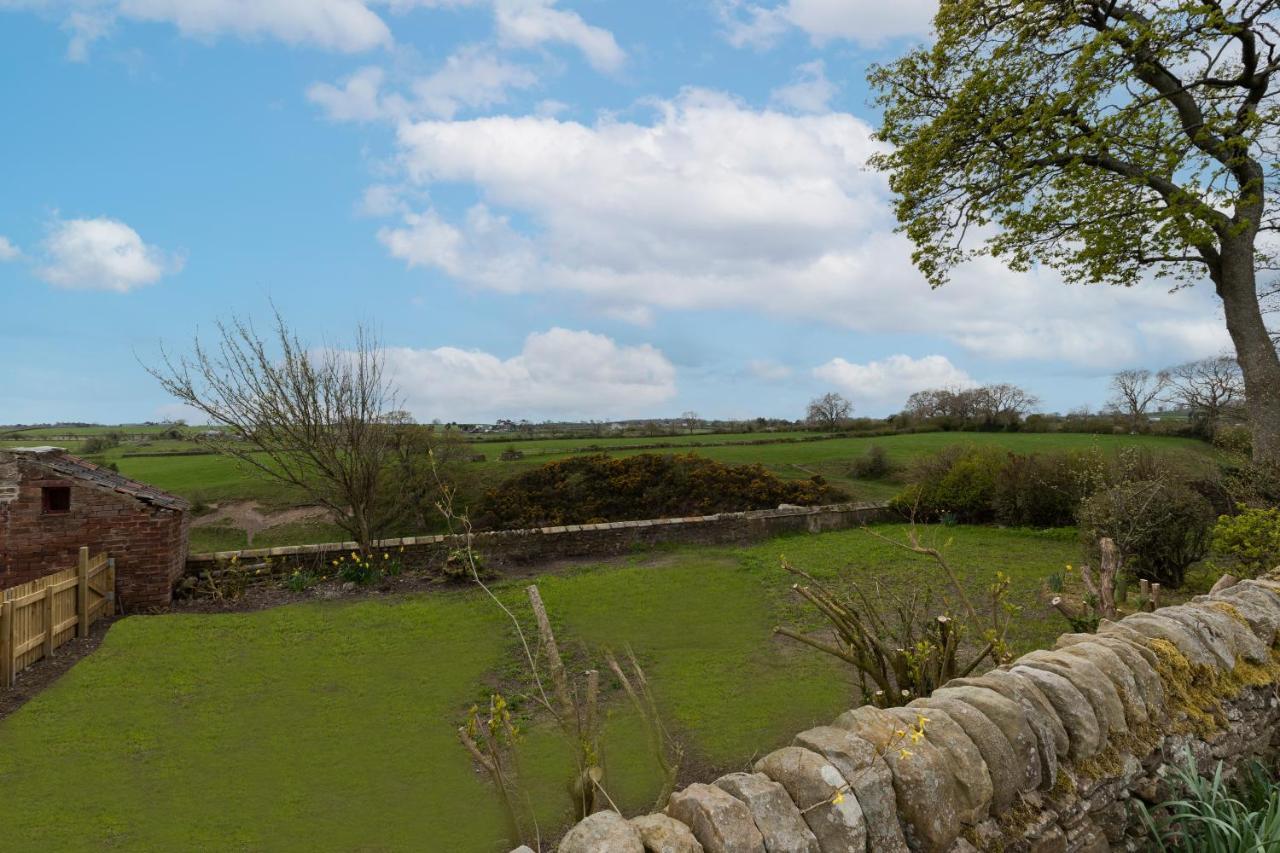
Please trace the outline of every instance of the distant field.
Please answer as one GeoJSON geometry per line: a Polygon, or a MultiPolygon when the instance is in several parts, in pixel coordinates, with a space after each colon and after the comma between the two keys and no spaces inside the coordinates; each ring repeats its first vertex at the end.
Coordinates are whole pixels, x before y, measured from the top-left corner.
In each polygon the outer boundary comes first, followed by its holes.
{"type": "MultiPolygon", "coordinates": [[[[859,501],[888,500],[901,489],[903,472],[913,461],[955,444],[990,446],[1021,453],[1098,449],[1110,454],[1131,446],[1192,460],[1213,460],[1218,454],[1210,445],[1191,439],[1156,436],[1102,435],[1063,433],[918,433],[869,438],[830,438],[814,441],[812,432],[672,435],[668,436],[511,440],[492,440],[475,443],[476,452],[485,454],[485,461],[465,467],[471,477],[467,502],[515,475],[558,458],[585,452],[603,452],[620,457],[649,452],[694,452],[728,464],[761,464],[781,477],[794,480],[820,475],[859,501]],[[884,480],[862,480],[852,477],[851,464],[874,446],[882,447],[900,472],[884,480]],[[524,459],[503,462],[498,457],[509,447],[524,452],[524,459]],[[657,449],[627,449],[650,444],[673,444],[681,447],[657,449]],[[771,441],[774,443],[732,444],[728,443],[771,441]]],[[[305,499],[296,491],[266,479],[230,459],[214,455],[188,455],[201,449],[195,442],[160,439],[127,442],[92,458],[117,465],[122,474],[173,492],[201,505],[250,500],[269,510],[297,505],[305,499]]],[[[333,526],[310,523],[273,528],[260,533],[254,544],[301,544],[333,537],[333,526]]],[[[194,550],[219,550],[244,546],[244,531],[226,527],[196,529],[193,538],[194,550]]],[[[0,447],[37,443],[36,435],[24,433],[26,440],[0,441],[0,447]]],[[[97,428],[98,432],[131,429],[126,427],[97,428]]],[[[74,453],[78,445],[62,442],[74,453]]]]}

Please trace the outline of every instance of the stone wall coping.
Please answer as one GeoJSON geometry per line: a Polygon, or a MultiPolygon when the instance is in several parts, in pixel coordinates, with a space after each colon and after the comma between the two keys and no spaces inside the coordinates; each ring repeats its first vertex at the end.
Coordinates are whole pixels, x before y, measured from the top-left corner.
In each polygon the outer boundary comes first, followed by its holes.
{"type": "MultiPolygon", "coordinates": [[[[578,534],[586,532],[725,522],[738,520],[778,518],[886,509],[887,503],[842,503],[807,507],[782,507],[773,509],[720,513],[705,516],[634,520],[511,530],[485,531],[473,534],[473,541],[481,543],[487,540],[520,536],[578,534]]],[[[358,542],[342,542],[196,553],[188,555],[187,563],[225,562],[233,559],[246,560],[346,552],[359,549],[358,542]]],[[[437,544],[464,540],[465,534],[442,534],[436,535],[401,537],[374,541],[374,549],[388,549],[437,544]]]]}
{"type": "Polygon", "coordinates": [[[1201,775],[1213,773],[1220,760],[1227,780],[1253,758],[1274,758],[1280,747],[1280,567],[1258,579],[1229,582],[1185,603],[1101,621],[1096,633],[1062,634],[1051,649],[1037,650],[979,676],[957,678],[901,708],[856,707],[829,724],[811,729],[753,763],[754,774],[734,773],[673,792],[664,813],[627,819],[610,812],[595,813],[568,831],[557,849],[560,853],[605,853],[654,849],[645,835],[658,822],[693,838],[676,850],[776,849],[760,841],[762,833],[784,833],[790,850],[837,850],[852,853],[972,853],[998,849],[1014,853],[1093,853],[1146,849],[1146,829],[1129,799],[1153,805],[1180,793],[1166,782],[1169,768],[1192,756],[1201,775]]]}

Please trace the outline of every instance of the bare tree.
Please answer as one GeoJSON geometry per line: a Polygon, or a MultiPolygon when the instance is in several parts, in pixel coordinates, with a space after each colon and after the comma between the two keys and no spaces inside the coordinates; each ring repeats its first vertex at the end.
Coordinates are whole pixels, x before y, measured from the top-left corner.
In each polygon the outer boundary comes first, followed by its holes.
{"type": "Polygon", "coordinates": [[[686,431],[691,434],[694,432],[698,425],[700,420],[698,413],[692,410],[687,410],[681,414],[681,420],[686,431]]]}
{"type": "Polygon", "coordinates": [[[809,425],[824,429],[832,430],[839,429],[850,417],[853,411],[853,404],[839,393],[829,392],[810,401],[807,408],[806,420],[809,425]]]}
{"type": "Polygon", "coordinates": [[[1200,423],[1210,436],[1215,432],[1222,416],[1243,402],[1244,394],[1244,383],[1240,368],[1235,358],[1228,355],[1221,355],[1184,364],[1169,370],[1169,401],[1187,408],[1193,419],[1200,423]]]}
{"type": "Polygon", "coordinates": [[[1037,397],[1024,389],[1008,383],[1001,383],[972,388],[951,388],[929,389],[913,393],[907,401],[903,412],[918,419],[947,418],[962,426],[981,421],[990,427],[1009,427],[1017,425],[1025,416],[1035,410],[1041,403],[1037,397]]]}
{"type": "Polygon", "coordinates": [[[974,407],[982,418],[990,425],[1004,427],[1015,426],[1028,414],[1035,410],[1040,404],[1039,398],[1019,387],[1008,383],[999,383],[980,387],[970,392],[975,398],[974,407]]]}
{"type": "Polygon", "coordinates": [[[162,348],[161,364],[145,367],[167,392],[221,428],[207,433],[203,441],[215,451],[235,459],[267,477],[300,490],[310,500],[330,510],[336,522],[367,550],[385,521],[378,509],[378,493],[391,453],[391,437],[397,427],[388,416],[398,408],[396,393],[384,371],[383,353],[377,337],[365,327],[358,327],[351,349],[308,349],[276,310],[272,336],[262,337],[249,322],[238,317],[217,324],[216,342],[209,348],[196,337],[192,355],[175,357],[162,348]]]}
{"type": "Polygon", "coordinates": [[[1155,373],[1145,369],[1125,369],[1113,375],[1110,384],[1114,396],[1109,404],[1128,416],[1130,420],[1131,432],[1137,432],[1145,422],[1148,408],[1156,401],[1169,385],[1170,377],[1167,371],[1155,373]]]}

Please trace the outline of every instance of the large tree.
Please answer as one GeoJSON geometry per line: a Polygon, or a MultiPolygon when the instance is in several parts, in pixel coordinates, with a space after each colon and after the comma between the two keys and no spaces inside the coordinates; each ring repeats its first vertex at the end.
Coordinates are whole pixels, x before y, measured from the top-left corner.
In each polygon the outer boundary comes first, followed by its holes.
{"type": "Polygon", "coordinates": [[[829,430],[837,430],[844,426],[849,419],[853,411],[853,404],[839,393],[829,392],[809,401],[806,412],[806,420],[809,425],[817,428],[829,430]]]}
{"type": "Polygon", "coordinates": [[[1245,381],[1255,460],[1280,462],[1280,359],[1260,312],[1257,270],[1270,267],[1269,236],[1279,225],[1275,192],[1278,104],[1272,78],[1280,68],[1280,0],[944,0],[935,21],[936,41],[870,73],[884,109],[880,138],[894,146],[875,163],[889,172],[899,220],[916,247],[914,261],[934,286],[944,284],[952,268],[976,254],[995,254],[1022,272],[1039,263],[1059,269],[1074,282],[1131,285],[1168,275],[1184,285],[1208,278],[1219,296],[1245,381]]]}

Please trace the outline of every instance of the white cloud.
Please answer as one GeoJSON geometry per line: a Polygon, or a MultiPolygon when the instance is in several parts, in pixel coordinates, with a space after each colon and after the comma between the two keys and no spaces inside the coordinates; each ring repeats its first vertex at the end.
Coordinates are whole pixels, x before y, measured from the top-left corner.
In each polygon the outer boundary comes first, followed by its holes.
{"type": "Polygon", "coordinates": [[[795,79],[790,84],[773,89],[770,95],[770,102],[801,113],[822,113],[828,111],[830,101],[838,91],[838,87],[825,76],[825,65],[821,59],[798,66],[795,79]]]}
{"type": "Polygon", "coordinates": [[[307,89],[307,98],[322,108],[330,120],[366,122],[387,118],[387,107],[382,103],[381,90],[386,74],[380,67],[370,66],[359,69],[343,79],[340,86],[327,83],[316,83],[307,89]]]}
{"type": "Polygon", "coordinates": [[[179,271],[184,263],[182,258],[144,243],[136,231],[123,222],[107,218],[62,220],[55,223],[43,244],[44,258],[36,273],[44,281],[61,288],[123,292],[154,283],[165,275],[179,271]]]}
{"type": "Polygon", "coordinates": [[[528,335],[519,354],[506,360],[487,352],[446,347],[434,349],[390,348],[386,350],[387,367],[405,396],[407,406],[417,417],[467,421],[485,421],[505,417],[562,417],[599,418],[636,416],[672,399],[676,393],[676,370],[660,351],[647,344],[626,347],[603,335],[553,327],[547,332],[528,335]]]}
{"type": "Polygon", "coordinates": [[[22,254],[19,248],[6,237],[0,234],[0,262],[6,262],[18,259],[22,254]]]}
{"type": "Polygon", "coordinates": [[[892,38],[928,36],[939,0],[899,0],[890,4],[877,0],[788,0],[768,6],[736,0],[720,0],[719,7],[727,26],[727,38],[736,46],[768,47],[791,28],[802,30],[818,45],[834,40],[848,40],[865,47],[875,47],[892,38]]]}
{"type": "Polygon", "coordinates": [[[555,0],[496,0],[495,13],[499,38],[503,43],[521,47],[534,47],[553,42],[565,43],[577,48],[592,66],[601,71],[610,72],[618,70],[625,62],[626,54],[619,46],[613,34],[607,30],[586,23],[577,13],[553,8],[555,0]]]}
{"type": "Polygon", "coordinates": [[[343,52],[357,52],[392,44],[390,29],[365,0],[0,0],[0,9],[34,10],[60,16],[63,28],[72,33],[67,55],[74,60],[85,60],[91,43],[107,35],[118,20],[172,24],[184,36],[202,39],[213,39],[228,35],[247,39],[270,38],[297,45],[303,44],[343,52]]]}
{"type": "Polygon", "coordinates": [[[460,48],[434,73],[411,80],[408,84],[409,95],[383,91],[387,73],[379,67],[364,67],[342,79],[339,84],[315,83],[307,91],[308,98],[322,108],[330,120],[365,122],[385,120],[393,122],[424,117],[453,118],[460,110],[486,108],[507,102],[510,91],[532,88],[538,84],[538,77],[530,69],[503,60],[482,46],[471,45],[460,48]]]}
{"type": "Polygon", "coordinates": [[[958,271],[952,284],[933,292],[910,263],[911,245],[896,232],[887,183],[864,164],[878,147],[866,122],[847,114],[794,115],[750,109],[723,95],[690,89],[671,101],[655,102],[656,117],[647,123],[602,118],[590,125],[541,115],[402,123],[398,131],[399,161],[406,184],[427,190],[438,183],[474,185],[481,201],[458,218],[433,208],[407,213],[378,235],[394,256],[414,266],[434,267],[467,284],[512,293],[555,291],[576,294],[607,315],[647,323],[655,311],[732,308],[874,333],[937,334],[987,358],[1060,360],[1099,368],[1118,361],[1181,360],[1180,343],[1159,325],[1194,323],[1217,314],[1209,291],[1190,289],[1170,295],[1157,285],[1129,289],[1067,286],[1053,272],[1015,273],[996,260],[982,258],[958,271]]]}
{"type": "Polygon", "coordinates": [[[817,378],[831,384],[857,402],[874,404],[899,403],[916,391],[944,387],[973,387],[978,384],[964,371],[957,367],[943,355],[932,355],[916,358],[901,354],[863,364],[852,363],[842,358],[836,358],[814,369],[812,374],[817,378]]]}

